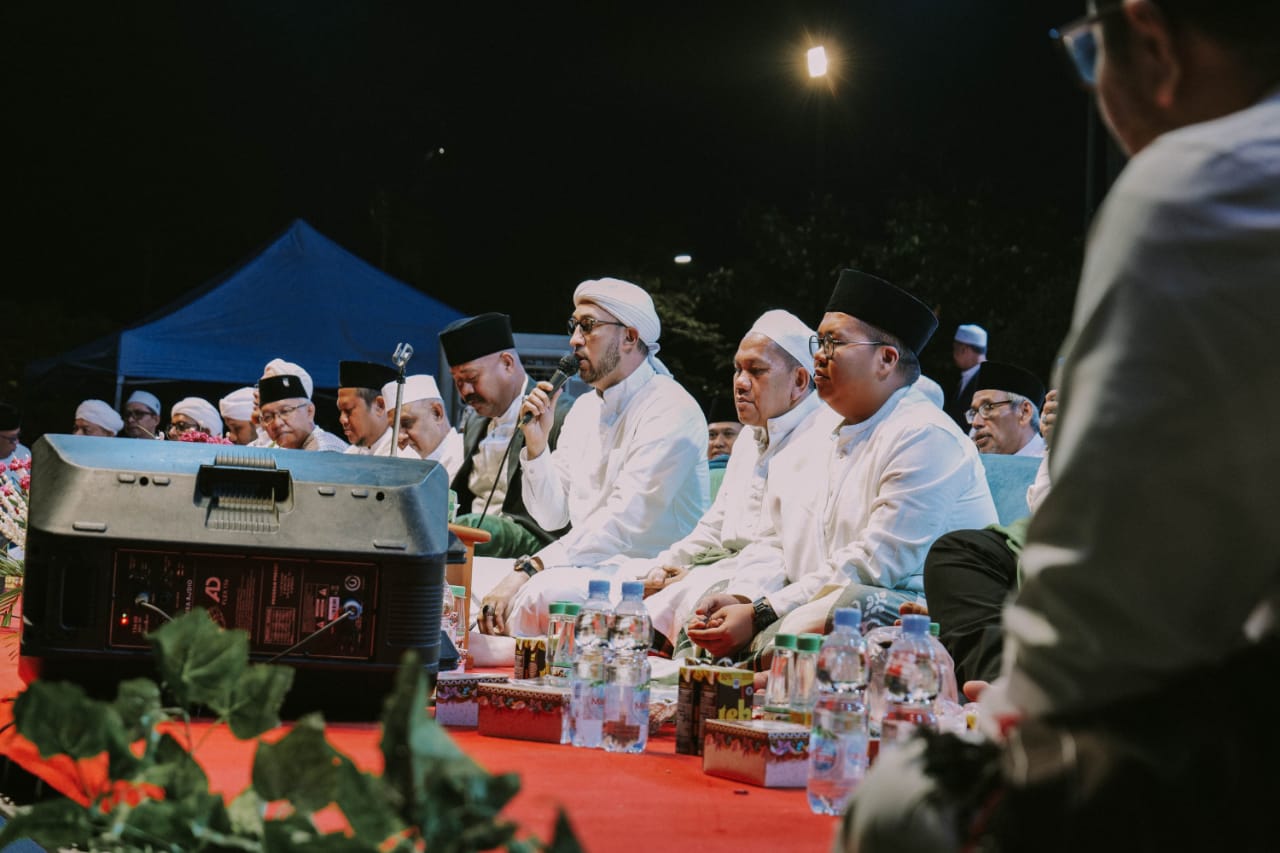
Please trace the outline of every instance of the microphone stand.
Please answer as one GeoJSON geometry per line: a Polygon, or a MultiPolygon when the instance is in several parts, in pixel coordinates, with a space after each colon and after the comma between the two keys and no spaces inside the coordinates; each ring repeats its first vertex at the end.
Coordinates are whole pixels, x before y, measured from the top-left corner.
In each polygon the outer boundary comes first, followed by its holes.
{"type": "Polygon", "coordinates": [[[388,451],[389,457],[396,458],[399,443],[399,432],[401,416],[401,409],[405,379],[405,368],[414,353],[413,345],[406,343],[399,343],[393,353],[392,360],[398,371],[393,424],[393,434],[388,451]]]}

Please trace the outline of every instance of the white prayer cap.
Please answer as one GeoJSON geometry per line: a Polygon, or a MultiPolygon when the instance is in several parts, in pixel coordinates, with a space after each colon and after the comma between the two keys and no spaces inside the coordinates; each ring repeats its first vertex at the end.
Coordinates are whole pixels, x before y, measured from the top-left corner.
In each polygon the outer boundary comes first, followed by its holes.
{"type": "Polygon", "coordinates": [[[960,343],[969,345],[984,350],[988,347],[988,334],[986,330],[978,325],[968,324],[958,326],[955,334],[954,341],[960,343]]]}
{"type": "MultiPolygon", "coordinates": [[[[405,404],[422,400],[443,400],[436,381],[431,375],[420,374],[405,377],[404,389],[401,403],[405,404]]],[[[393,381],[388,383],[382,387],[381,394],[389,411],[395,407],[397,382],[393,381]]]]}
{"type": "Polygon", "coordinates": [[[299,365],[276,358],[267,364],[264,368],[262,378],[283,375],[289,375],[298,377],[302,384],[308,399],[312,399],[314,387],[310,374],[299,365]]]}
{"type": "Polygon", "coordinates": [[[610,313],[627,326],[636,328],[640,338],[649,348],[651,352],[657,352],[661,325],[651,297],[646,291],[634,284],[613,278],[582,281],[577,287],[573,297],[575,306],[584,301],[592,302],[610,313]]]}
{"type": "Polygon", "coordinates": [[[161,413],[162,409],[159,399],[154,395],[148,392],[141,390],[135,390],[126,401],[126,405],[132,403],[138,403],[145,406],[158,416],[161,413]]]}
{"type": "Polygon", "coordinates": [[[223,423],[217,409],[206,400],[196,397],[188,397],[174,404],[171,411],[171,417],[178,414],[183,414],[189,417],[197,423],[201,430],[212,436],[221,437],[224,431],[223,423]]]}
{"type": "Polygon", "coordinates": [[[96,399],[91,399],[82,402],[75,411],[75,419],[87,421],[117,434],[124,426],[124,422],[120,415],[106,402],[96,399]]]}
{"type": "Polygon", "coordinates": [[[250,421],[254,405],[254,388],[250,386],[245,386],[234,391],[219,401],[219,412],[224,419],[231,419],[243,421],[250,421]]]}
{"type": "Polygon", "coordinates": [[[813,359],[808,342],[815,332],[794,315],[786,310],[775,309],[766,312],[759,317],[748,333],[760,333],[769,338],[790,355],[805,369],[812,373],[813,359]]]}

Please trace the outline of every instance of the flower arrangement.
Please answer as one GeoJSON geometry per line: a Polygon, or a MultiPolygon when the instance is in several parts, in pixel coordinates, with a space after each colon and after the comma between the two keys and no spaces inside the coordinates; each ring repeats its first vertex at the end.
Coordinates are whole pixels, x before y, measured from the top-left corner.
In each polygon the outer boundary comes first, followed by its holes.
{"type": "Polygon", "coordinates": [[[178,440],[184,442],[205,443],[223,445],[230,445],[234,443],[226,438],[209,434],[209,433],[198,430],[190,430],[179,434],[178,440]]]}
{"type": "Polygon", "coordinates": [[[5,470],[0,470],[0,535],[7,543],[0,543],[0,576],[4,583],[0,595],[0,629],[9,627],[21,596],[24,567],[23,555],[26,542],[29,493],[31,477],[31,462],[30,457],[11,461],[5,470]]]}

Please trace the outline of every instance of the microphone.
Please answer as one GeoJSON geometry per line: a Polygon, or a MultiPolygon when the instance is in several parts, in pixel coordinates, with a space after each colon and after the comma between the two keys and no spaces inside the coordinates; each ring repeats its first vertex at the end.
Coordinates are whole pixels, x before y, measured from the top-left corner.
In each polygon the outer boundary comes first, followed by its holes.
{"type": "MultiPolygon", "coordinates": [[[[559,361],[556,370],[550,378],[551,390],[548,396],[553,397],[570,378],[578,373],[579,364],[576,357],[571,353],[562,357],[559,361]]],[[[520,418],[518,426],[522,427],[528,424],[533,418],[533,412],[527,412],[520,418]]]]}

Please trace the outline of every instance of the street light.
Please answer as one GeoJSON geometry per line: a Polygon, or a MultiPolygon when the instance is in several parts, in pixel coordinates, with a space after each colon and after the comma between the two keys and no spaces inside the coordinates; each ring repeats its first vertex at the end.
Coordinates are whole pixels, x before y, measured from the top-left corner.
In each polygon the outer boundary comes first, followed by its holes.
{"type": "Polygon", "coordinates": [[[817,78],[826,76],[828,69],[828,58],[824,46],[819,45],[811,48],[807,51],[806,55],[809,78],[817,78]]]}
{"type": "Polygon", "coordinates": [[[686,265],[692,263],[692,256],[686,253],[676,254],[673,260],[676,265],[686,265]]]}

